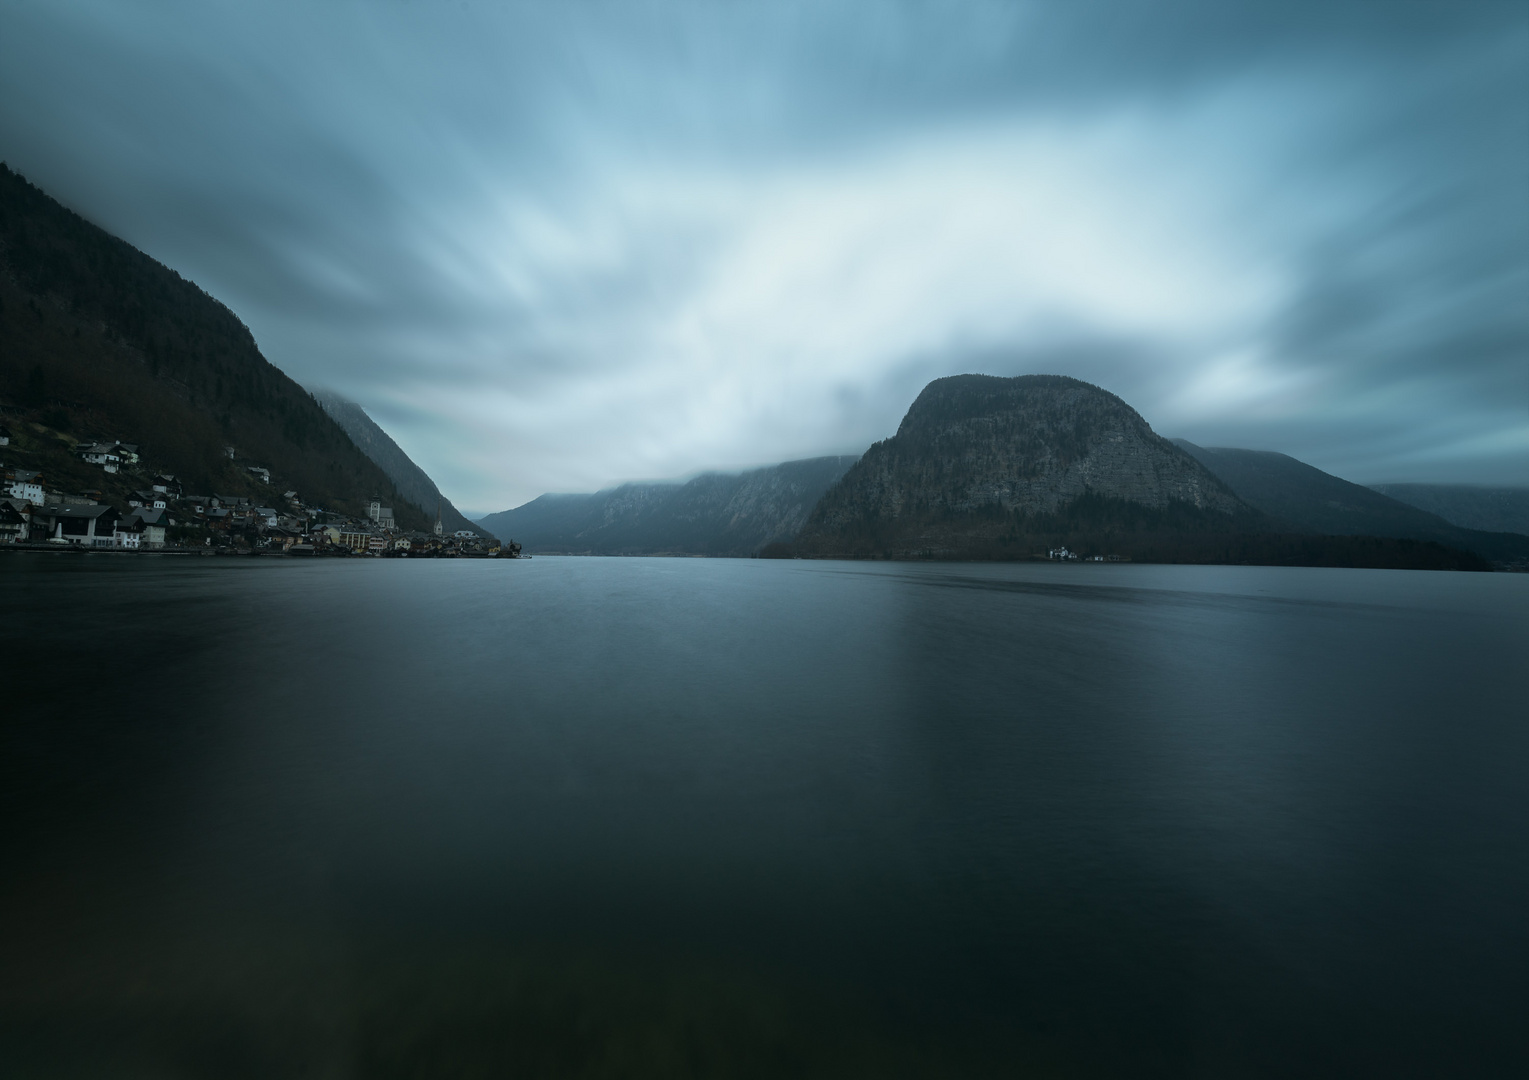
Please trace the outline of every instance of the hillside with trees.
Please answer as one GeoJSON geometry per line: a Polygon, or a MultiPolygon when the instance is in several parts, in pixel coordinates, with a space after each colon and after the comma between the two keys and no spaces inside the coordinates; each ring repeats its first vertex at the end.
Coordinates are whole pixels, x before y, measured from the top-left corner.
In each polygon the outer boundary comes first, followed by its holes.
{"type": "Polygon", "coordinates": [[[481,524],[503,540],[516,539],[530,552],[619,555],[688,554],[737,557],[754,555],[770,544],[790,541],[821,497],[857,460],[849,456],[832,456],[794,461],[738,473],[708,472],[684,482],[630,483],[592,494],[546,494],[522,506],[482,518],[481,524]]]}
{"type": "Polygon", "coordinates": [[[1470,552],[1488,560],[1507,564],[1529,562],[1529,538],[1517,533],[1461,527],[1436,514],[1374,489],[1353,484],[1282,453],[1222,447],[1203,447],[1178,438],[1173,442],[1225,482],[1239,497],[1294,532],[1335,536],[1366,536],[1427,541],[1470,552]]]}
{"type": "Polygon", "coordinates": [[[346,513],[361,513],[366,499],[375,492],[391,503],[404,528],[427,528],[434,515],[404,499],[386,473],[363,453],[306,390],[263,357],[249,329],[226,306],[180,275],[71,211],[4,166],[0,166],[0,402],[10,426],[30,432],[38,459],[19,463],[28,468],[64,469],[62,452],[79,440],[115,439],[138,445],[145,460],[179,477],[188,489],[262,495],[247,466],[260,465],[296,488],[308,502],[346,513]]]}
{"type": "Polygon", "coordinates": [[[403,499],[432,513],[438,511],[445,531],[450,534],[466,530],[488,539],[491,535],[488,530],[466,518],[440,491],[437,485],[367,413],[362,406],[331,390],[315,387],[312,393],[326,413],[337,422],[357,446],[391,478],[403,499]]]}

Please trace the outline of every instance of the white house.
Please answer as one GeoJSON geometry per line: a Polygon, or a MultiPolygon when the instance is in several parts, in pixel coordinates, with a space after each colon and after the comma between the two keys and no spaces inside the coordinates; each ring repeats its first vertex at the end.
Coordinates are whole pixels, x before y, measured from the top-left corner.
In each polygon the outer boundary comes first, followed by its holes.
{"type": "Polygon", "coordinates": [[[123,523],[131,530],[136,531],[141,530],[138,546],[148,549],[164,548],[166,541],[166,530],[170,523],[166,510],[160,509],[137,508],[130,513],[123,523]]]}
{"type": "Polygon", "coordinates": [[[100,465],[106,472],[113,473],[117,472],[123,460],[120,454],[116,453],[110,444],[83,444],[76,448],[76,453],[89,463],[100,465]]]}
{"type": "Polygon", "coordinates": [[[138,460],[136,444],[128,444],[115,442],[81,443],[73,451],[88,463],[101,465],[107,472],[115,472],[122,463],[136,464],[138,460]]]}
{"type": "Polygon", "coordinates": [[[41,474],[32,471],[16,470],[6,482],[6,490],[11,497],[40,505],[44,502],[44,492],[41,474]]]}
{"type": "Polygon", "coordinates": [[[135,517],[129,517],[121,520],[116,524],[113,536],[115,546],[126,549],[136,550],[140,548],[144,530],[143,522],[135,517]]]}

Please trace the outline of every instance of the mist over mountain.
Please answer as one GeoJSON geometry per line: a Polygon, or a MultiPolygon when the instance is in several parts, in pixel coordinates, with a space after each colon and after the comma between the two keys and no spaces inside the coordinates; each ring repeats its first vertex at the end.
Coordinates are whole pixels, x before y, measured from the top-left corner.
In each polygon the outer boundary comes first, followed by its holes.
{"type": "Polygon", "coordinates": [[[111,438],[137,444],[145,463],[176,474],[189,490],[251,492],[248,464],[263,465],[310,503],[357,514],[373,492],[387,496],[404,527],[424,528],[429,521],[303,388],[263,357],[249,330],[228,308],[170,269],[66,208],[8,168],[0,165],[0,398],[16,416],[43,426],[62,447],[73,438],[111,438]],[[229,459],[224,446],[234,446],[238,458],[229,459]]]}
{"type": "Polygon", "coordinates": [[[1398,524],[1377,511],[1339,514],[1340,530],[1314,509],[1333,501],[1330,490],[1300,492],[1272,509],[1238,491],[1241,473],[1220,474],[1200,460],[1206,450],[1162,438],[1120,397],[1070,377],[965,375],[934,380],[918,395],[893,437],[875,444],[863,456],[809,459],[739,474],[706,473],[687,482],[627,484],[593,494],[549,494],[480,522],[502,539],[515,539],[536,553],[992,559],[1034,558],[1063,545],[1080,554],[1150,561],[1485,569],[1485,558],[1512,559],[1517,549],[1485,534],[1474,534],[1288,459],[1284,461],[1402,514],[1398,524]]]}
{"type": "Polygon", "coordinates": [[[722,556],[751,556],[770,544],[793,539],[822,495],[857,459],[849,456],[832,456],[794,461],[738,473],[706,473],[685,482],[630,483],[593,494],[547,494],[517,508],[485,517],[479,523],[503,540],[515,539],[529,552],[621,555],[638,554],[688,554],[722,556]]]}
{"type": "Polygon", "coordinates": [[[1024,558],[1058,543],[1126,557],[1222,561],[1353,561],[1366,565],[1401,565],[1436,555],[1398,547],[1365,551],[1333,541],[1319,552],[1309,537],[1365,537],[1439,544],[1505,563],[1529,560],[1529,519],[1524,491],[1417,485],[1387,486],[1406,500],[1346,482],[1282,454],[1200,446],[1161,438],[1124,400],[1067,376],[956,376],[933,381],[919,394],[893,437],[873,445],[863,457],[818,457],[736,474],[708,473],[683,483],[628,484],[590,495],[547,495],[474,524],[442,497],[436,484],[354,403],[326,390],[312,395],[264,359],[247,327],[229,309],[161,264],[81,218],[9,170],[0,166],[0,404],[65,446],[76,438],[114,438],[137,443],[152,466],[176,473],[189,488],[244,492],[253,484],[245,464],[263,465],[311,502],[354,513],[373,491],[389,499],[405,527],[427,528],[439,503],[444,525],[521,541],[529,551],[616,554],[752,555],[783,544],[796,554],[1024,558]],[[1508,527],[1494,532],[1462,526],[1465,521],[1508,527]]]}
{"type": "Polygon", "coordinates": [[[1491,532],[1509,532],[1529,535],[1529,488],[1497,487],[1454,484],[1393,483],[1369,485],[1371,489],[1404,503],[1436,515],[1454,525],[1469,529],[1491,532]]]}
{"type": "Polygon", "coordinates": [[[492,534],[465,517],[441,493],[435,483],[360,406],[334,391],[322,388],[311,388],[313,397],[330,417],[334,419],[363,453],[386,473],[402,496],[432,516],[438,508],[446,532],[469,530],[486,537],[492,534]]]}
{"type": "Polygon", "coordinates": [[[1281,453],[1221,447],[1205,448],[1183,440],[1173,441],[1222,479],[1240,498],[1269,515],[1287,529],[1310,533],[1340,536],[1360,535],[1430,541],[1475,553],[1485,559],[1508,562],[1529,559],[1529,538],[1509,532],[1490,532],[1459,527],[1439,516],[1366,487],[1348,482],[1281,453]]]}

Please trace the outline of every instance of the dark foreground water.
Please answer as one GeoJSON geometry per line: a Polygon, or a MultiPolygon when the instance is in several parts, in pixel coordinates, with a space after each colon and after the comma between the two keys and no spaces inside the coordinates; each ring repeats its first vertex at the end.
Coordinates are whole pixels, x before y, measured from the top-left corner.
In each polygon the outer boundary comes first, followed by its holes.
{"type": "Polygon", "coordinates": [[[1505,1076],[1529,1073],[1529,576],[1251,568],[919,565],[700,560],[304,561],[75,557],[0,553],[0,799],[0,1072],[8,1077],[1505,1076]]]}

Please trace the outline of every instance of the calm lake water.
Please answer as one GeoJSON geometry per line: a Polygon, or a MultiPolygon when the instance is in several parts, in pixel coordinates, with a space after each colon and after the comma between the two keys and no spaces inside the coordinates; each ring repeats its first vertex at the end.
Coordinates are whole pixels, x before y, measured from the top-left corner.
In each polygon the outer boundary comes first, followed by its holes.
{"type": "Polygon", "coordinates": [[[11,1077],[926,1076],[1506,1076],[1529,1068],[1529,576],[1224,567],[883,564],[704,560],[328,561],[78,557],[0,553],[0,778],[5,826],[0,885],[0,1054],[11,1077]]]}

